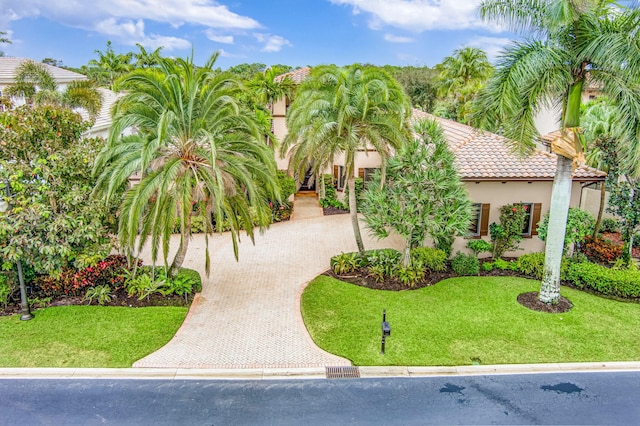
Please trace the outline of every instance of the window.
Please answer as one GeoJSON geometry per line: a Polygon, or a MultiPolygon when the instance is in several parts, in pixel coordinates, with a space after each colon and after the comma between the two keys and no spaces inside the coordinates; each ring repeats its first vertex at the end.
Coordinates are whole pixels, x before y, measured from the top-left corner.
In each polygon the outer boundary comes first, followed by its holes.
{"type": "Polygon", "coordinates": [[[472,238],[479,238],[488,235],[488,227],[490,204],[476,203],[473,206],[475,210],[472,219],[469,230],[470,234],[472,238]]]}
{"type": "Polygon", "coordinates": [[[336,182],[336,189],[340,190],[344,190],[346,179],[345,167],[343,166],[335,166],[334,164],[334,178],[336,182]]]}
{"type": "Polygon", "coordinates": [[[526,213],[525,221],[522,233],[522,236],[526,238],[530,238],[534,235],[537,235],[537,230],[538,222],[540,221],[541,203],[522,203],[526,213]]]}
{"type": "Polygon", "coordinates": [[[358,171],[358,176],[363,179],[365,185],[365,187],[367,182],[371,181],[375,173],[381,169],[377,168],[359,168],[358,171]]]}

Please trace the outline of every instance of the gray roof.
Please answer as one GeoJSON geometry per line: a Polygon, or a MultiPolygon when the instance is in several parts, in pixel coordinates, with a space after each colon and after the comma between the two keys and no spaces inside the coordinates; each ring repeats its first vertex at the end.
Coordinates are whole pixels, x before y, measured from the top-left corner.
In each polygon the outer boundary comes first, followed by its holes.
{"type": "MultiPolygon", "coordinates": [[[[107,130],[111,124],[111,110],[115,103],[122,95],[105,88],[97,88],[102,97],[102,105],[94,124],[91,129],[94,131],[107,130]]],[[[89,119],[89,115],[84,109],[80,109],[79,111],[85,121],[89,119]]]]}
{"type": "MultiPolygon", "coordinates": [[[[6,57],[0,57],[0,85],[4,85],[13,84],[15,81],[16,68],[24,61],[29,60],[24,58],[6,57]]],[[[57,84],[63,84],[78,80],[87,80],[87,76],[77,73],[61,68],[53,66],[47,64],[43,64],[51,74],[57,84]]]]}

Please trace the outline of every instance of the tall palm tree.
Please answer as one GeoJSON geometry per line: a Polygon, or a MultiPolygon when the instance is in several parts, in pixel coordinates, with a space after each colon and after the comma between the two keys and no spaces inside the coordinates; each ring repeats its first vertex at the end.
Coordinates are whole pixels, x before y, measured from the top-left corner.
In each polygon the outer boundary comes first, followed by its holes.
{"type": "Polygon", "coordinates": [[[289,151],[291,165],[301,176],[310,165],[316,173],[333,164],[337,155],[344,155],[351,218],[358,250],[364,255],[364,247],[358,223],[354,174],[355,158],[358,151],[372,148],[380,154],[383,164],[390,155],[407,141],[410,103],[399,84],[387,73],[379,69],[355,64],[349,67],[323,66],[315,68],[310,75],[298,88],[287,118],[288,133],[281,149],[282,156],[289,151]]]}
{"type": "MultiPolygon", "coordinates": [[[[108,143],[96,160],[94,172],[99,175],[95,193],[104,194],[108,200],[135,173],[141,173],[140,183],[127,190],[122,203],[119,224],[119,240],[126,250],[139,249],[151,238],[152,258],[156,261],[160,245],[166,265],[171,234],[177,220],[180,228],[180,245],[168,271],[174,277],[185,258],[191,233],[191,220],[194,215],[202,217],[205,225],[205,240],[213,232],[212,217],[218,227],[227,224],[230,228],[234,251],[237,259],[239,234],[242,227],[253,241],[252,211],[262,231],[270,222],[270,211],[266,199],[279,199],[274,154],[264,143],[264,135],[252,114],[242,108],[238,99],[242,91],[240,83],[233,77],[213,70],[217,52],[201,67],[194,66],[193,59],[161,59],[157,68],[138,69],[123,78],[120,87],[127,92],[115,105],[108,143]],[[137,128],[137,134],[121,137],[126,128],[137,128]]],[[[207,247],[205,267],[208,274],[210,267],[209,252],[207,247]]]]}
{"type": "Polygon", "coordinates": [[[136,43],[136,45],[139,49],[139,53],[133,53],[133,58],[135,61],[135,67],[140,68],[147,68],[157,66],[161,57],[161,53],[163,46],[159,47],[152,51],[147,51],[140,43],[136,43]]]}
{"type": "Polygon", "coordinates": [[[496,73],[479,97],[479,105],[485,122],[492,126],[501,126],[505,135],[514,141],[513,149],[523,154],[532,150],[537,133],[534,124],[534,115],[542,105],[561,105],[562,115],[560,119],[563,136],[554,141],[552,148],[558,157],[550,208],[549,237],[546,243],[545,272],[539,297],[543,303],[558,303],[560,267],[571,189],[572,161],[581,157],[581,146],[579,139],[581,92],[588,77],[595,83],[601,85],[603,92],[611,98],[619,112],[621,131],[628,143],[627,159],[637,161],[640,157],[640,94],[637,83],[640,77],[640,46],[637,41],[640,17],[637,5],[626,8],[619,7],[611,0],[484,0],[479,10],[485,20],[508,25],[512,30],[521,32],[529,36],[525,41],[515,42],[508,46],[499,61],[496,73]]]}
{"type": "Polygon", "coordinates": [[[98,56],[98,59],[92,59],[89,61],[89,65],[98,71],[108,83],[110,89],[114,90],[114,82],[119,76],[123,75],[131,70],[131,61],[133,57],[133,53],[129,52],[125,54],[116,54],[109,39],[107,42],[105,51],[95,50],[95,52],[98,56]]]}
{"type": "Polygon", "coordinates": [[[93,83],[87,80],[79,80],[73,81],[67,85],[64,91],[59,91],[55,80],[45,64],[25,59],[16,69],[15,83],[6,88],[5,93],[9,96],[24,97],[27,104],[33,104],[38,105],[49,104],[72,108],[84,108],[92,119],[96,118],[102,104],[102,96],[93,83]]]}

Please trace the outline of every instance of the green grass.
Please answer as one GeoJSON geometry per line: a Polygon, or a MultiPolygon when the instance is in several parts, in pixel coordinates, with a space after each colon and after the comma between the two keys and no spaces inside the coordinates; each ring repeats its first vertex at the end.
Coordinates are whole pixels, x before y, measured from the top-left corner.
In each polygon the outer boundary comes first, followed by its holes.
{"type": "Polygon", "coordinates": [[[0,317],[0,367],[130,367],[137,360],[158,349],[169,341],[183,322],[187,312],[187,307],[159,307],[137,308],[89,306],[65,306],[48,308],[36,311],[34,319],[27,321],[19,321],[19,315],[8,317],[0,317]]]}
{"type": "Polygon", "coordinates": [[[640,305],[609,300],[568,288],[562,288],[562,294],[575,305],[570,312],[562,314],[539,313],[521,306],[516,299],[521,292],[539,291],[539,281],[507,277],[463,277],[445,280],[433,286],[411,291],[394,292],[366,289],[321,275],[309,284],[302,296],[302,311],[305,323],[314,341],[326,351],[349,359],[356,365],[449,365],[613,361],[640,360],[640,305]],[[385,356],[380,354],[382,308],[387,309],[387,317],[392,329],[385,356]]]}

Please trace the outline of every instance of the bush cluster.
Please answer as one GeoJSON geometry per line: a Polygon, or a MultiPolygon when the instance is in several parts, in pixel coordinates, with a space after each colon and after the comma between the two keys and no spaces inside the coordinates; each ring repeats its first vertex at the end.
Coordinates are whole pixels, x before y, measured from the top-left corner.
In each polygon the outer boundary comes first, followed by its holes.
{"type": "Polygon", "coordinates": [[[463,276],[478,275],[479,273],[479,260],[475,255],[471,254],[465,254],[461,252],[457,252],[457,253],[451,261],[451,267],[454,272],[459,275],[463,276]]]}
{"type": "Polygon", "coordinates": [[[622,247],[614,245],[614,244],[607,240],[591,237],[593,236],[586,236],[582,245],[582,251],[590,261],[603,264],[613,264],[616,260],[622,256],[622,247]]]}
{"type": "Polygon", "coordinates": [[[628,269],[613,269],[597,264],[584,262],[572,264],[569,268],[568,277],[578,288],[586,288],[594,290],[605,295],[611,295],[626,298],[640,298],[640,271],[628,269]]]}

